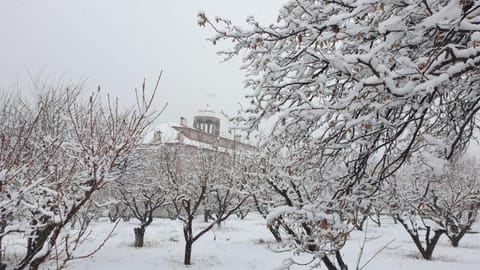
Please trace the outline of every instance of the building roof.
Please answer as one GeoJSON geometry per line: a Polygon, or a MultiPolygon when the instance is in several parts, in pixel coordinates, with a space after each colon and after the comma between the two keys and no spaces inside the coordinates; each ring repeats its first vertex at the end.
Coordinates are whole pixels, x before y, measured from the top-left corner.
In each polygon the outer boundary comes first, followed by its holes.
{"type": "Polygon", "coordinates": [[[248,144],[243,143],[237,139],[235,141],[232,134],[232,139],[222,136],[216,136],[188,126],[172,122],[167,122],[165,123],[161,123],[155,126],[153,130],[147,133],[143,140],[143,144],[157,144],[161,143],[170,144],[177,144],[179,143],[204,149],[208,149],[225,152],[235,150],[252,150],[255,148],[248,144]]]}

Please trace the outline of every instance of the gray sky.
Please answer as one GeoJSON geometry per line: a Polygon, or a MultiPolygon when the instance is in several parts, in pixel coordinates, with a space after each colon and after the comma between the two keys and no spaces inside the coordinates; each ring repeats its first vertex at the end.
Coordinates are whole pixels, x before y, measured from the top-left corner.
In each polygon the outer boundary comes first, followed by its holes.
{"type": "Polygon", "coordinates": [[[214,53],[219,49],[205,40],[214,34],[211,29],[198,27],[197,23],[197,11],[205,11],[209,17],[221,16],[243,25],[246,16],[253,15],[262,22],[270,23],[275,21],[283,0],[153,0],[41,0],[1,0],[0,5],[0,88],[12,89],[17,83],[25,89],[29,84],[30,78],[51,81],[62,79],[66,81],[78,81],[86,79],[86,86],[93,90],[99,84],[104,91],[119,97],[122,104],[130,104],[134,97],[133,89],[140,86],[143,78],[147,78],[147,84],[151,86],[162,69],[164,73],[157,101],[158,105],[169,103],[167,111],[161,116],[160,121],[177,121],[178,117],[185,116],[191,122],[192,116],[207,104],[231,114],[235,112],[247,91],[243,87],[243,72],[239,70],[239,62],[220,63],[222,59],[214,53]]]}

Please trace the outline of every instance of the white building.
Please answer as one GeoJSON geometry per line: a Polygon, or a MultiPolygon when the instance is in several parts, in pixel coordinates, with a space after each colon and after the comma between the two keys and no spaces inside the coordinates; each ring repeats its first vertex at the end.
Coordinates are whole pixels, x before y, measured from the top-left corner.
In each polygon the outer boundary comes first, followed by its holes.
{"type": "Polygon", "coordinates": [[[249,151],[256,149],[252,145],[242,142],[241,137],[233,131],[227,132],[221,132],[221,122],[222,118],[226,118],[209,110],[202,110],[193,118],[193,126],[189,126],[187,120],[181,116],[180,123],[163,123],[156,126],[153,132],[146,136],[145,141],[148,144],[158,145],[159,144],[182,144],[192,146],[203,149],[207,149],[224,152],[249,151]]]}

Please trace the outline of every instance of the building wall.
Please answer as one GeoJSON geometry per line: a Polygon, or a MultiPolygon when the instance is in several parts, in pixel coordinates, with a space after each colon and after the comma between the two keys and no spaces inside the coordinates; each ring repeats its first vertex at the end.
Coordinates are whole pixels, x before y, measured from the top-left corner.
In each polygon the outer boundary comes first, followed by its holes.
{"type": "Polygon", "coordinates": [[[220,147],[229,149],[233,150],[246,151],[251,151],[255,149],[253,146],[239,142],[239,141],[229,139],[211,134],[195,129],[187,127],[174,127],[175,129],[188,139],[212,145],[212,147],[220,147]]]}

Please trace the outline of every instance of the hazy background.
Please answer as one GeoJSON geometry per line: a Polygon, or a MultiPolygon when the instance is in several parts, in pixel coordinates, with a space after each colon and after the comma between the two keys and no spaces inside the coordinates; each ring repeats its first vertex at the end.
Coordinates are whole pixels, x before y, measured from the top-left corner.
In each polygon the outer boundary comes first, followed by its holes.
{"type": "Polygon", "coordinates": [[[216,55],[217,48],[205,39],[214,35],[213,30],[197,26],[197,12],[204,11],[212,18],[216,16],[225,17],[243,26],[246,17],[252,15],[265,24],[275,22],[278,11],[284,1],[278,0],[130,0],[16,0],[0,0],[0,88],[9,91],[17,88],[30,89],[32,80],[74,82],[84,81],[87,89],[94,90],[99,84],[104,91],[119,97],[121,104],[132,105],[134,98],[133,88],[139,88],[145,77],[151,89],[159,73],[164,70],[156,103],[160,107],[167,101],[169,106],[159,121],[178,121],[179,116],[185,116],[191,122],[193,115],[208,104],[217,110],[223,109],[229,115],[235,113],[248,90],[244,89],[243,72],[239,70],[240,61],[221,63],[222,58],[216,55]]]}

